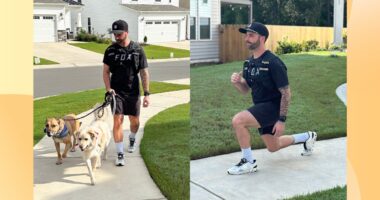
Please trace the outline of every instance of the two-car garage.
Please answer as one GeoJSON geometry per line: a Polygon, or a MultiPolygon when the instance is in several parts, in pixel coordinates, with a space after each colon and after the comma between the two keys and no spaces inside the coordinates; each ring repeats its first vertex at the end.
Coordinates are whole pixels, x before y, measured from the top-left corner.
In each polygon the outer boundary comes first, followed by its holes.
{"type": "Polygon", "coordinates": [[[56,40],[57,33],[56,28],[56,23],[55,16],[49,15],[35,15],[33,16],[34,26],[34,34],[33,38],[34,42],[55,42],[56,40]]]}
{"type": "Polygon", "coordinates": [[[143,36],[147,36],[148,42],[163,42],[174,41],[178,41],[180,40],[179,35],[179,25],[178,21],[170,21],[166,20],[168,21],[147,21],[145,22],[144,31],[145,35],[143,36]]]}

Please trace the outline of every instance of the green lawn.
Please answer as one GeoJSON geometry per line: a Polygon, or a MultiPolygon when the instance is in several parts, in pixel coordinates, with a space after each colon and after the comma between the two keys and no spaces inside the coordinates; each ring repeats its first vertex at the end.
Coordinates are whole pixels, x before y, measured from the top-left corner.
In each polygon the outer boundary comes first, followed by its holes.
{"type": "Polygon", "coordinates": [[[347,198],[347,188],[346,186],[342,187],[339,187],[339,186],[332,189],[321,191],[306,195],[298,196],[287,199],[285,200],[346,200],[347,198]]]}
{"type": "Polygon", "coordinates": [[[161,112],[148,121],[144,129],[144,137],[140,146],[142,156],[151,176],[162,192],[169,200],[173,199],[174,200],[179,199],[184,200],[189,199],[190,163],[189,152],[190,124],[189,114],[190,104],[182,104],[161,112]]]}
{"type": "Polygon", "coordinates": [[[40,62],[41,63],[37,64],[34,63],[35,61],[34,62],[35,57],[33,57],[33,63],[34,65],[47,65],[56,64],[60,64],[58,63],[47,59],[41,58],[40,57],[40,62]]]}
{"type": "MultiPolygon", "coordinates": [[[[346,56],[332,57],[326,52],[311,52],[313,53],[294,54],[290,54],[279,56],[287,64],[289,80],[292,93],[292,99],[288,115],[288,119],[286,125],[286,134],[291,134],[310,130],[318,131],[318,139],[325,139],[346,136],[346,109],[344,105],[338,98],[335,93],[336,88],[341,84],[346,82],[346,56]]],[[[243,96],[234,89],[230,82],[230,77],[233,72],[237,72],[242,70],[242,62],[234,62],[225,64],[202,67],[191,68],[191,126],[192,130],[190,142],[191,150],[191,159],[197,159],[205,157],[239,151],[240,149],[232,131],[231,122],[232,117],[237,113],[244,110],[252,105],[250,94],[243,96]]],[[[263,148],[264,145],[258,134],[256,129],[252,129],[251,134],[251,141],[253,149],[263,148]]]]}
{"type": "MultiPolygon", "coordinates": [[[[61,117],[67,114],[72,113],[78,114],[92,108],[96,102],[103,102],[105,91],[103,87],[102,89],[98,89],[81,92],[64,94],[34,101],[34,145],[44,136],[43,130],[46,117],[61,117]]],[[[158,82],[150,82],[150,90],[152,94],[178,90],[189,89],[189,85],[183,85],[166,83],[158,82]]]]}
{"type": "MultiPolygon", "coordinates": [[[[174,58],[177,58],[190,57],[190,51],[188,50],[177,49],[154,45],[145,45],[147,46],[143,46],[143,48],[145,52],[148,59],[163,59],[170,58],[170,53],[173,52],[174,54],[174,58]]],[[[93,42],[89,42],[87,43],[68,43],[71,45],[99,53],[104,54],[106,48],[110,45],[106,44],[102,44],[93,42]]]]}

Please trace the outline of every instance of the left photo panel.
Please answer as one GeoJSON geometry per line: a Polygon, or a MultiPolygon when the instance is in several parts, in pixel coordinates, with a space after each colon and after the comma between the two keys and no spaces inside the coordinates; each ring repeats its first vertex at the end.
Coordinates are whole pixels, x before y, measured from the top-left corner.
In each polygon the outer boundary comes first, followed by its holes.
{"type": "Polygon", "coordinates": [[[189,199],[190,153],[189,147],[190,129],[190,85],[189,0],[119,0],[115,1],[85,0],[33,0],[33,64],[34,82],[33,95],[34,108],[33,133],[34,171],[33,198],[41,200],[62,199],[189,199]]]}

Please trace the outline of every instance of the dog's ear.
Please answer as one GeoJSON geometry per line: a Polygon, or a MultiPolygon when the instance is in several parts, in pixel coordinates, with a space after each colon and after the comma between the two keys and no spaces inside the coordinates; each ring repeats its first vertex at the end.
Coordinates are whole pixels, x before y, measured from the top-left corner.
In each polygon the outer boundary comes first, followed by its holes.
{"type": "Polygon", "coordinates": [[[97,135],[95,131],[91,130],[88,131],[88,132],[91,138],[94,139],[97,135]]]}

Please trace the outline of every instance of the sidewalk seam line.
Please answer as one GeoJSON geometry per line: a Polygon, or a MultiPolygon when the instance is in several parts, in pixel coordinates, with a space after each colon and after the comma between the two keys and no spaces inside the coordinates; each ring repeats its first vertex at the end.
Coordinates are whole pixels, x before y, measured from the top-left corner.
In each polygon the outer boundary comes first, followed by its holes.
{"type": "Polygon", "coordinates": [[[213,195],[220,199],[225,200],[225,198],[224,198],[208,189],[200,184],[197,183],[191,180],[190,179],[190,183],[192,183],[197,186],[208,192],[213,195]]]}

